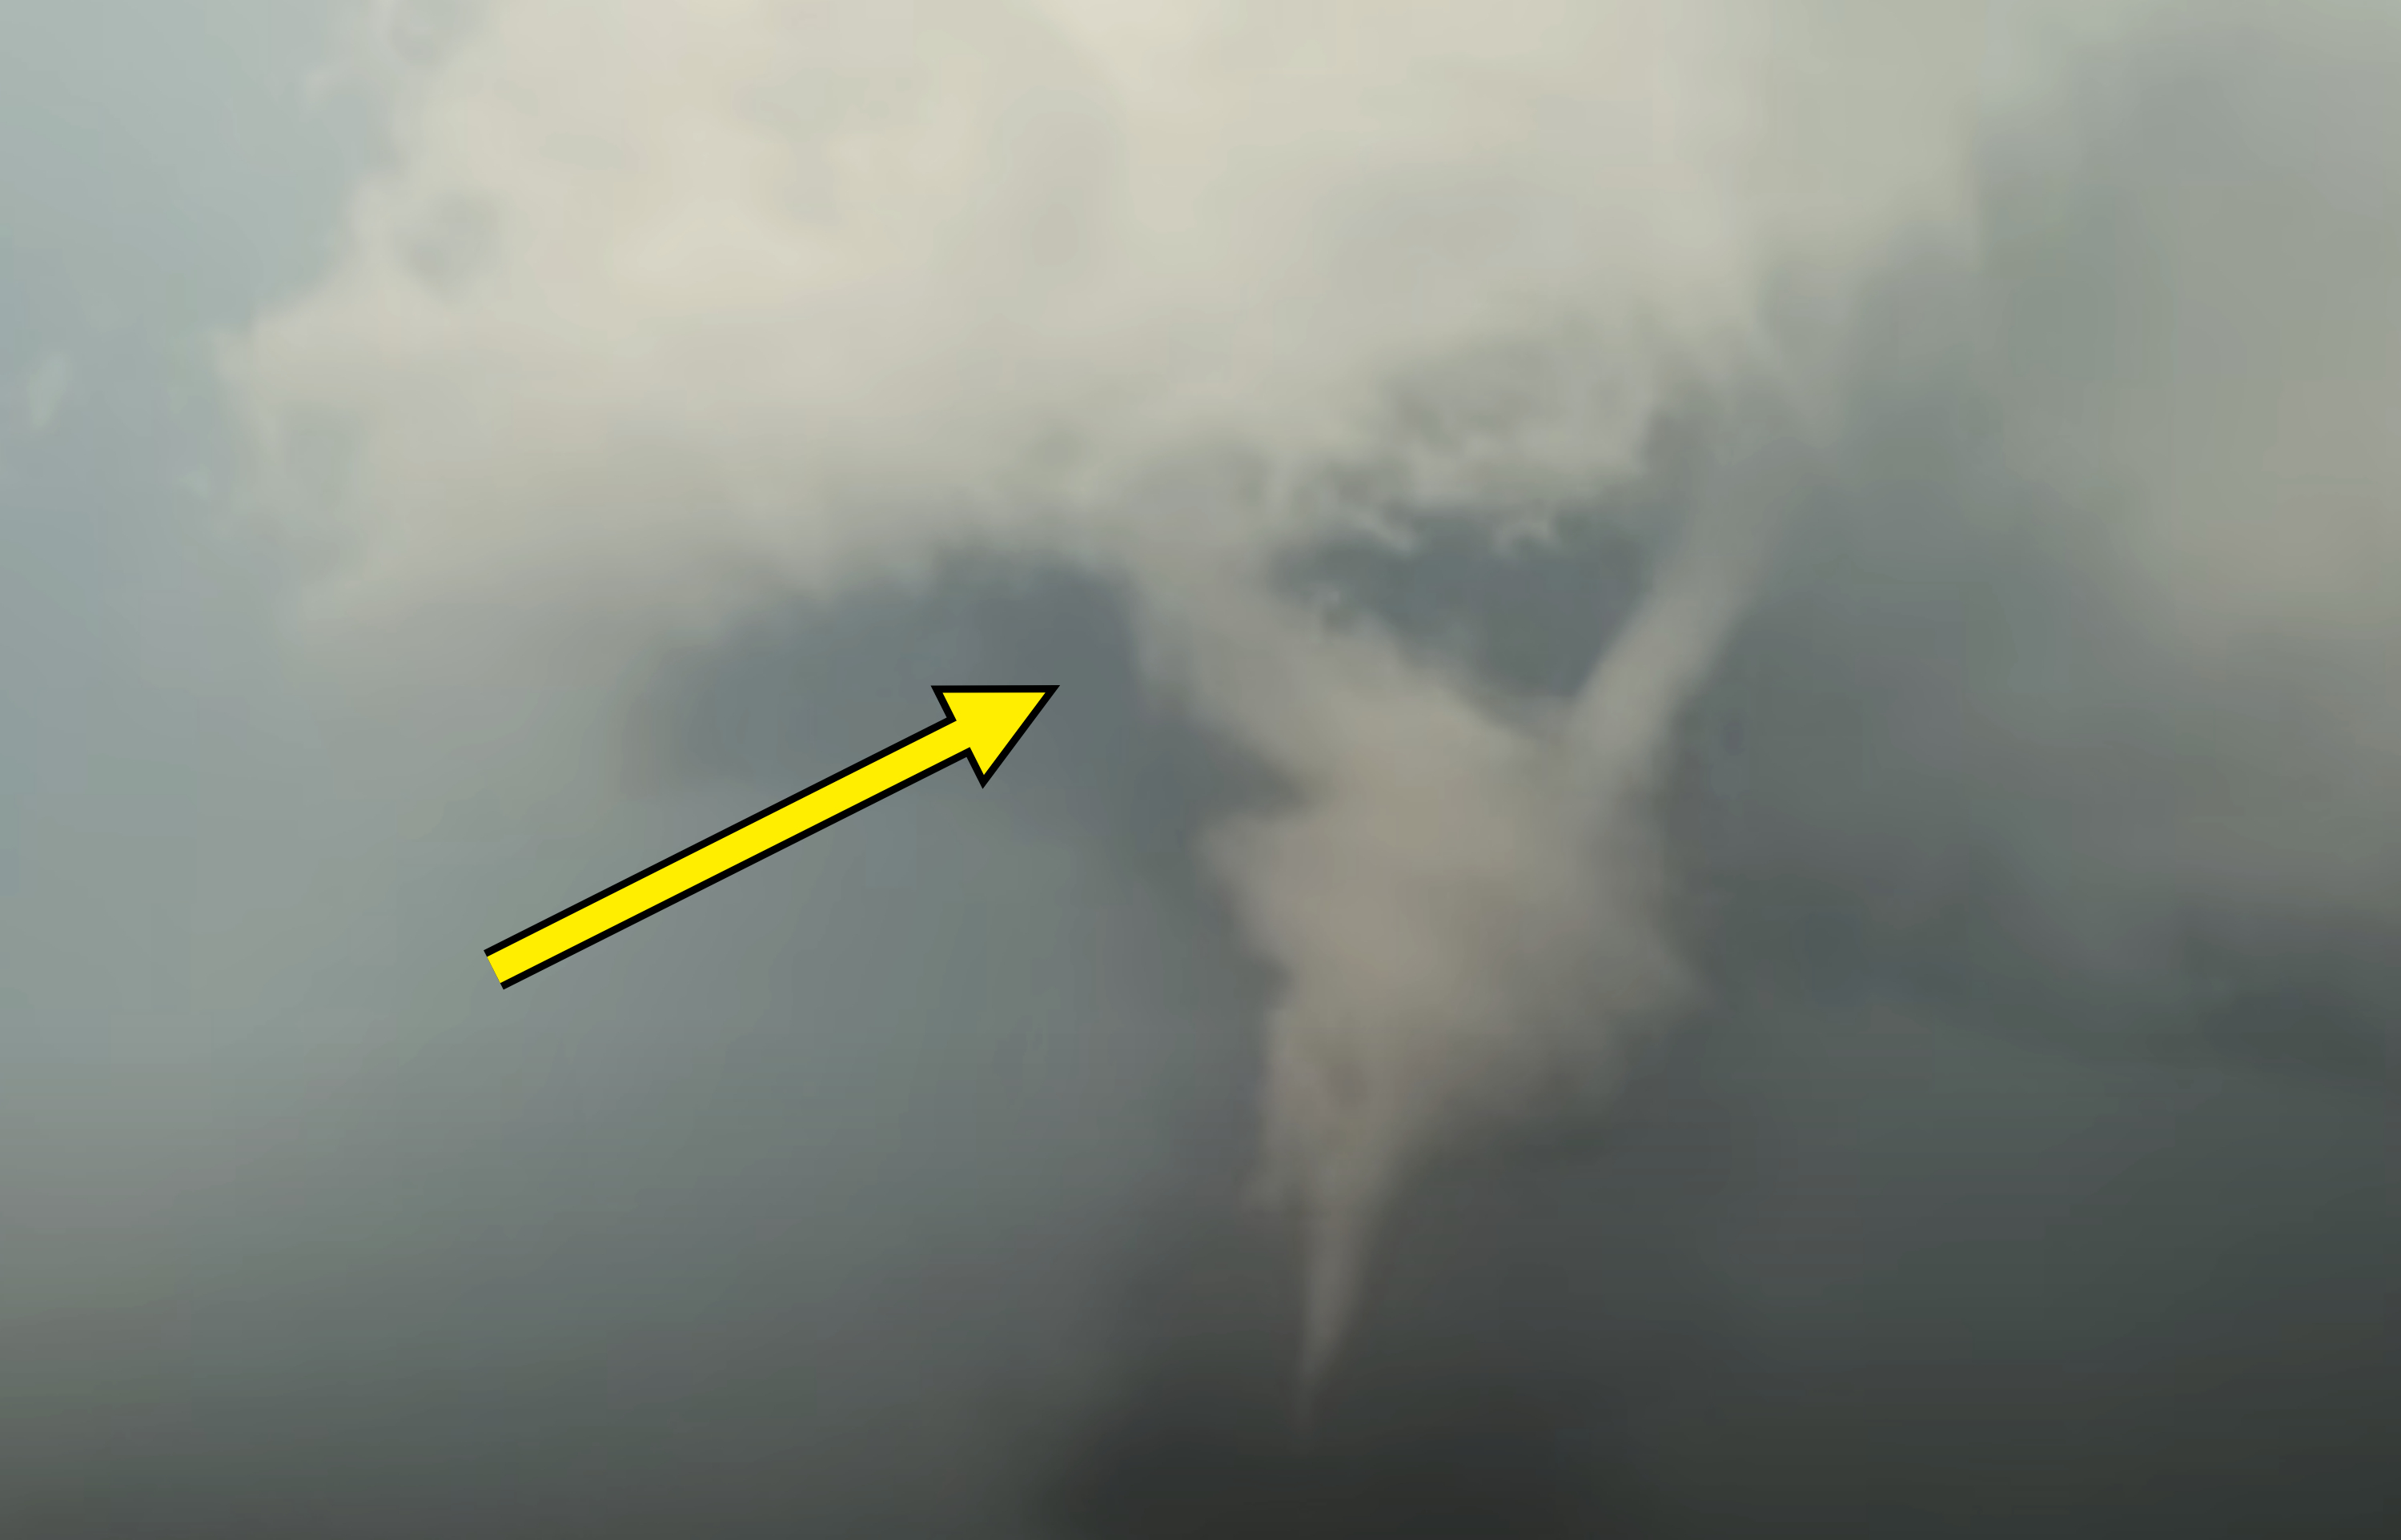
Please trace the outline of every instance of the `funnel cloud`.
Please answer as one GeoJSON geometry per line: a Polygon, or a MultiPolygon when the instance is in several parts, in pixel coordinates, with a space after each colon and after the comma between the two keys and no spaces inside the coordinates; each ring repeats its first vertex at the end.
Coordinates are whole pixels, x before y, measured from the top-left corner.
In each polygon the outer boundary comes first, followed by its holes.
{"type": "Polygon", "coordinates": [[[1120,580],[1160,680],[1278,781],[1287,804],[1217,830],[1207,861],[1280,988],[1268,1014],[1261,1192],[1298,1218],[1308,1268],[1303,1380],[1323,1374],[1351,1313],[1373,1233],[1415,1169],[1454,1142],[1613,1079],[1629,1041],[1690,992],[1661,897],[1668,870],[1649,804],[1684,702],[1702,686],[1755,580],[1745,513],[1711,506],[1654,531],[1658,576],[1565,713],[1509,708],[1369,626],[1332,624],[1272,581],[1279,564],[1329,541],[1440,511],[1536,540],[1634,474],[1668,404],[1754,378],[1804,400],[1822,363],[1776,311],[1835,312],[1896,246],[1967,238],[1978,136],[2135,7],[1749,3],[1456,6],[727,5],[702,27],[679,9],[515,0],[481,8],[420,60],[383,54],[393,164],[358,191],[336,268],[240,337],[231,364],[276,466],[309,424],[334,424],[338,462],[303,504],[344,549],[315,602],[351,621],[437,591],[611,612],[674,634],[781,593],[828,593],[978,547],[1044,552],[1120,580]]]}
{"type": "Polygon", "coordinates": [[[0,787],[0,1531],[35,1534],[1379,1535],[2385,1535],[2401,1395],[2394,1029],[2401,1006],[2401,16],[2353,0],[230,0],[208,10],[129,0],[0,23],[0,650],[14,744],[0,787]],[[477,953],[508,931],[924,726],[933,681],[1059,685],[991,786],[946,774],[502,996],[477,953]]]}

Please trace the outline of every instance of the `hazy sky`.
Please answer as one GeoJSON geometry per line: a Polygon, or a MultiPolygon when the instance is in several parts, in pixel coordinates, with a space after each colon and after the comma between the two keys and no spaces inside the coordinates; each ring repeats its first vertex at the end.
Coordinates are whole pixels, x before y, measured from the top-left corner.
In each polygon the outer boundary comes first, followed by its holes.
{"type": "Polygon", "coordinates": [[[0,9],[0,1533],[11,1535],[2385,1535],[2401,1511],[2401,1228],[2390,1043],[2401,990],[2401,26],[2374,5],[2025,7],[2007,34],[1947,4],[1412,6],[1387,28],[1358,6],[1004,5],[654,7],[471,7],[65,0],[0,9]],[[1575,887],[1583,846],[1524,843],[1562,805],[1537,750],[1720,500],[1733,463],[1774,544],[1655,736],[1666,768],[1626,821],[1666,855],[1661,893],[1575,887]],[[930,721],[937,679],[1063,687],[989,789],[954,771],[503,995],[482,947],[930,721]],[[1312,1441],[1288,1417],[1299,1288],[1289,1230],[1248,1207],[1265,1074],[1351,1049],[1442,1138],[1415,1141],[1312,1441]],[[1596,1117],[1516,1119],[1523,1066],[1619,1033],[1620,1001],[1576,972],[1590,916],[1661,937],[1697,983],[1596,1117]],[[1381,1060],[1370,960],[1431,954],[1434,1020],[1381,1060]],[[1420,825],[1413,766],[1476,813],[1472,840],[1420,825]],[[1328,939],[1325,872],[1385,929],[1328,939]],[[1446,1038],[1462,1002],[1529,1029],[1446,1038]],[[1556,539],[1510,545],[1493,526],[1557,513],[1556,539]]]}

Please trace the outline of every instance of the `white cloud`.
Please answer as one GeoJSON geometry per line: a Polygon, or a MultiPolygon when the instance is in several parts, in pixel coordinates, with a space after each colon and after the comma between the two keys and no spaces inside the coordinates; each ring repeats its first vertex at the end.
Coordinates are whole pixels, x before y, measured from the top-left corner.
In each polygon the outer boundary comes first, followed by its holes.
{"type": "Polygon", "coordinates": [[[440,47],[390,61],[394,159],[357,193],[340,261],[234,342],[227,362],[302,532],[344,550],[316,602],[327,620],[402,620],[420,606],[604,615],[631,642],[775,593],[826,592],[976,543],[1041,549],[1127,577],[1158,668],[1208,720],[1288,776],[1298,800],[1214,845],[1239,913],[1287,986],[1271,1019],[1269,1179],[1316,1227],[1315,1351],[1338,1335],[1348,1285],[1384,1202],[1430,1150],[1534,1099],[1566,1065],[1606,1071],[1629,1032],[1679,997],[1682,973],[1658,917],[1646,794],[1667,733],[1739,611],[1747,564],[1709,538],[1683,545],[1630,634],[1653,641],[1599,669],[1570,724],[1504,718],[1458,681],[1278,596],[1264,576],[1278,555],[1421,501],[1517,524],[1580,502],[1635,465],[1663,401],[1786,370],[1765,317],[1779,287],[1834,300],[1901,242],[1970,233],[1970,162],[1988,116],[2040,89],[2047,50],[2142,7],[1932,0],[792,0],[635,5],[499,0],[440,47]]]}
{"type": "Polygon", "coordinates": [[[618,6],[508,0],[395,91],[396,166],[360,190],[342,263],[241,339],[237,367],[267,425],[334,429],[348,468],[322,504],[358,542],[344,604],[404,603],[428,586],[541,583],[636,602],[720,603],[708,573],[761,565],[804,587],[963,538],[1034,539],[1127,562],[1199,533],[1160,527],[1186,519],[1245,548],[1303,538],[1365,508],[1322,493],[1333,478],[1518,511],[1585,493],[1630,458],[1664,379],[1742,365],[1765,282],[1797,268],[1847,272],[1904,231],[1958,218],[1986,56],[1987,7],[1962,3],[1612,3],[1195,5],[1173,0],[618,6]],[[1161,496],[1203,466],[1239,493],[1161,496]]]}

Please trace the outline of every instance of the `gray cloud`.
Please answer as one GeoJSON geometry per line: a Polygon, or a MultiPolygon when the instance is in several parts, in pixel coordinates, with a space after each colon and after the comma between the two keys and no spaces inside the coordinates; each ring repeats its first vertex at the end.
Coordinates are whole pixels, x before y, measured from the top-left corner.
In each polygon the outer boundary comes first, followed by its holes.
{"type": "Polygon", "coordinates": [[[10,760],[0,1179],[7,1524],[46,1534],[548,1533],[2382,1533],[2395,1401],[2388,1037],[2394,1005],[2390,392],[2393,26],[2358,6],[2061,8],[1992,49],[1966,7],[1687,7],[1647,84],[1699,113],[1706,156],[1595,157],[1636,92],[1601,35],[1652,12],[1426,8],[1364,42],[1339,18],[1228,10],[1217,52],[1187,48],[1178,7],[950,8],[925,49],[859,7],[791,7],[539,48],[581,10],[526,6],[480,44],[472,7],[368,61],[392,139],[327,267],[294,169],[274,256],[197,255],[196,321],[267,310],[235,343],[237,405],[281,433],[286,545],[228,541],[171,490],[213,424],[171,429],[158,350],[0,314],[6,337],[69,348],[108,388],[0,464],[0,637],[51,664],[5,681],[34,754],[10,760]],[[1286,1239],[1238,1203],[1271,1054],[1343,1035],[1282,1024],[1368,1002],[1442,1093],[1309,1443],[1290,1438],[1286,1239]],[[476,974],[481,944],[924,722],[926,680],[979,674],[1068,687],[991,789],[940,784],[503,998],[476,974]],[[1640,863],[1539,838],[1589,815],[1561,724],[1659,603],[1696,514],[1733,501],[1776,535],[1720,652],[1653,696],[1640,863]],[[1603,920],[1693,985],[1652,1035],[1582,941],[1603,920]],[[1561,1043],[1626,1076],[1606,1119],[1540,1120],[1561,1043]],[[1355,969],[1309,930],[1351,883],[1386,917],[1355,969]],[[1433,58],[1443,112],[1390,128],[1376,90],[1433,58]],[[1410,844],[1432,806],[1479,838],[1410,844]]]}
{"type": "Polygon", "coordinates": [[[739,7],[706,30],[664,8],[610,13],[522,0],[484,9],[429,66],[391,72],[395,163],[353,199],[344,257],[324,282],[264,317],[227,355],[269,467],[296,473],[308,519],[348,544],[318,604],[329,618],[507,587],[509,613],[610,610],[618,645],[720,625],[732,606],[905,573],[961,545],[1048,552],[1125,579],[1151,665],[1294,794],[1212,839],[1239,921],[1286,983],[1269,1016],[1263,1188],[1309,1234],[1308,1380],[1329,1363],[1374,1233],[1412,1168],[1463,1135],[1556,1097],[1555,1079],[1610,1081],[1626,1043],[1686,992],[1657,909],[1653,768],[1747,600],[1756,538],[1708,498],[1573,709],[1552,722],[1513,722],[1407,652],[1292,606],[1269,578],[1313,542],[1433,504],[1536,530],[1637,465],[1662,403],[1709,380],[1814,370],[1769,315],[1777,283],[1831,305],[1893,243],[1964,226],[1971,155],[1986,119],[2042,92],[2053,8],[1996,32],[1974,7],[1819,6],[1411,7],[1367,29],[1350,8],[1205,11],[1187,7],[739,7]]]}

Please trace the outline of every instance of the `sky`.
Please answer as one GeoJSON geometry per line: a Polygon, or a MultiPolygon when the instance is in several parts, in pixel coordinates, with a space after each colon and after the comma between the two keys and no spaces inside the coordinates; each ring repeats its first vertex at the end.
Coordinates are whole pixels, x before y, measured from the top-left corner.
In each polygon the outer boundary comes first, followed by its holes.
{"type": "Polygon", "coordinates": [[[350,1535],[2378,1535],[2401,1507],[2394,1015],[2401,1002],[2401,23],[2373,4],[1347,4],[633,5],[96,1],[0,8],[0,1534],[350,1535]],[[932,721],[934,682],[1062,687],[990,787],[953,770],[503,994],[482,947],[932,721]]]}

